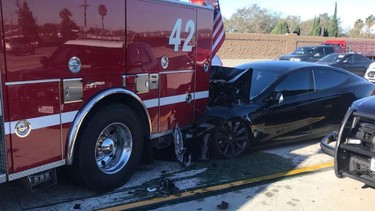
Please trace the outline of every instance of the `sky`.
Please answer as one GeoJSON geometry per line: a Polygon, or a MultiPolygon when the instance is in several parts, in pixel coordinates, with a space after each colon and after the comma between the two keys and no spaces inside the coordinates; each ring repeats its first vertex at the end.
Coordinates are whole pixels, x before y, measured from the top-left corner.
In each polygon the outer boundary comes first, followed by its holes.
{"type": "Polygon", "coordinates": [[[257,4],[261,8],[263,8],[273,12],[281,13],[282,17],[285,17],[289,15],[300,16],[302,21],[312,19],[320,14],[326,13],[330,16],[332,16],[334,12],[335,2],[337,2],[337,16],[341,22],[341,26],[344,30],[349,28],[353,28],[354,24],[357,19],[361,19],[364,21],[371,14],[375,16],[375,0],[219,0],[221,11],[223,16],[229,19],[233,13],[234,13],[240,8],[247,7],[253,4],[257,4]]]}

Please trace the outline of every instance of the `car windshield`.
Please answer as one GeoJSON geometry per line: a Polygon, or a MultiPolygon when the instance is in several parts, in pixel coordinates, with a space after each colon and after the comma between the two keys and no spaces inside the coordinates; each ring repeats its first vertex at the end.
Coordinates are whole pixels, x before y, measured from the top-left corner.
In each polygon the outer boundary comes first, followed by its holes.
{"type": "Polygon", "coordinates": [[[335,63],[339,62],[343,59],[345,55],[341,54],[330,54],[324,57],[317,61],[320,62],[330,62],[335,63]]]}
{"type": "Polygon", "coordinates": [[[254,99],[257,96],[261,93],[270,85],[280,77],[281,73],[278,71],[255,70],[253,70],[253,71],[251,84],[250,93],[250,100],[254,99]]]}
{"type": "Polygon", "coordinates": [[[293,53],[293,54],[302,55],[307,55],[312,53],[313,52],[313,48],[309,47],[299,47],[301,48],[297,48],[293,53]]]}

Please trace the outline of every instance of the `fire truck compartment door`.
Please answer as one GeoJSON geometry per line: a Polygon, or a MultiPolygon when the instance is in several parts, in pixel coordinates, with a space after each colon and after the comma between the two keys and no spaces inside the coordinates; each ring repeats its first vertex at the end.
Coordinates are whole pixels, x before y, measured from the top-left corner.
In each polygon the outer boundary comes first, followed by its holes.
{"type": "Polygon", "coordinates": [[[13,169],[15,173],[33,168],[37,168],[43,165],[53,163],[62,160],[61,125],[61,121],[62,117],[60,111],[60,80],[30,81],[27,83],[7,83],[8,89],[10,121],[7,133],[9,133],[11,138],[13,169]]]}
{"type": "Polygon", "coordinates": [[[160,89],[160,120],[159,122],[160,132],[170,130],[178,123],[180,127],[188,126],[192,124],[194,116],[193,107],[194,104],[192,100],[193,98],[192,93],[194,81],[194,71],[193,70],[189,71],[178,71],[160,74],[160,80],[162,85],[160,89]]]}

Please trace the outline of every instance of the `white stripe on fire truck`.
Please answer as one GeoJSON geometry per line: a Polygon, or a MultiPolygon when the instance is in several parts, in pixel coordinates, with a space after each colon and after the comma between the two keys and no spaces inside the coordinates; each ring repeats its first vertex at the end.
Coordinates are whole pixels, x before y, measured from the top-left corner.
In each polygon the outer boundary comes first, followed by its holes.
{"type": "MultiPolygon", "coordinates": [[[[187,94],[183,94],[181,95],[172,96],[168,97],[164,97],[159,99],[153,99],[143,101],[146,107],[149,108],[153,108],[158,106],[159,105],[159,101],[160,99],[160,106],[172,105],[173,104],[179,103],[186,102],[186,98],[187,94]]],[[[193,93],[194,99],[197,100],[201,99],[208,98],[209,94],[209,92],[207,91],[203,91],[199,92],[193,93]]]]}
{"type": "MultiPolygon", "coordinates": [[[[27,119],[31,125],[32,130],[37,129],[45,128],[71,122],[73,121],[78,111],[72,111],[70,112],[66,112],[61,114],[61,124],[60,121],[60,114],[49,115],[47,116],[38,117],[27,119]]],[[[144,103],[147,108],[153,108],[158,106],[160,100],[160,106],[164,106],[179,103],[186,102],[186,94],[181,94],[183,95],[179,95],[168,97],[145,100],[144,103]]],[[[17,121],[7,122],[4,123],[5,135],[14,134],[16,125],[20,120],[17,121]]],[[[209,91],[202,91],[200,92],[192,93],[195,100],[203,99],[209,96],[209,91]]]]}
{"type": "MultiPolygon", "coordinates": [[[[26,120],[31,124],[31,128],[32,130],[36,129],[39,129],[53,126],[60,125],[60,114],[53,114],[55,115],[50,115],[41,117],[37,117],[28,119],[26,120]]],[[[62,124],[72,122],[78,111],[72,111],[70,112],[66,112],[61,114],[61,122],[62,124]]],[[[14,134],[15,132],[15,128],[16,124],[20,121],[13,121],[11,122],[6,122],[5,125],[5,135],[14,134]]]]}
{"type": "Polygon", "coordinates": [[[209,97],[209,92],[207,91],[203,91],[199,92],[196,92],[195,95],[195,99],[194,97],[195,100],[207,98],[209,97]]]}

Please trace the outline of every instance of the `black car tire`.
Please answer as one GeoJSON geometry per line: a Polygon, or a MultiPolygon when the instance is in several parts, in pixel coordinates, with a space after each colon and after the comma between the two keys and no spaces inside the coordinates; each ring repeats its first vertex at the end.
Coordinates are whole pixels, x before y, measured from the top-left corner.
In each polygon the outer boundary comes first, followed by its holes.
{"type": "Polygon", "coordinates": [[[74,155],[73,165],[69,169],[68,176],[77,183],[97,192],[107,192],[124,184],[133,174],[140,160],[143,149],[143,142],[141,124],[135,112],[127,106],[115,103],[103,106],[87,119],[79,134],[74,155]]]}
{"type": "Polygon", "coordinates": [[[227,159],[236,157],[242,154],[247,148],[249,144],[250,137],[250,133],[246,123],[238,118],[233,118],[235,119],[230,119],[223,122],[216,126],[213,133],[211,145],[211,152],[214,157],[219,158],[227,158],[227,159]]]}

